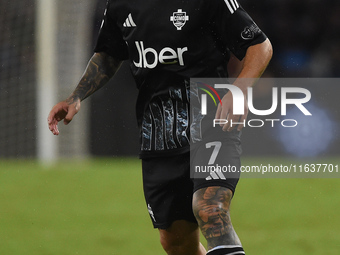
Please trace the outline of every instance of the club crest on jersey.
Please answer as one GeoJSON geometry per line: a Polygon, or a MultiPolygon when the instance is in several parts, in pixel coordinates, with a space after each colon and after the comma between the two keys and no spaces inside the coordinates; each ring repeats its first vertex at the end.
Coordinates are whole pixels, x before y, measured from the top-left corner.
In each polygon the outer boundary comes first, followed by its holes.
{"type": "Polygon", "coordinates": [[[173,14],[174,15],[170,16],[170,21],[172,21],[174,26],[178,29],[176,30],[181,30],[182,28],[182,27],[187,23],[185,22],[189,20],[189,16],[185,14],[187,13],[185,12],[183,12],[182,9],[178,9],[177,12],[173,12],[173,14]]]}
{"type": "Polygon", "coordinates": [[[254,38],[255,34],[259,33],[260,31],[260,29],[254,24],[249,27],[248,26],[244,28],[244,29],[241,33],[241,35],[242,39],[246,40],[250,40],[254,38]]]}

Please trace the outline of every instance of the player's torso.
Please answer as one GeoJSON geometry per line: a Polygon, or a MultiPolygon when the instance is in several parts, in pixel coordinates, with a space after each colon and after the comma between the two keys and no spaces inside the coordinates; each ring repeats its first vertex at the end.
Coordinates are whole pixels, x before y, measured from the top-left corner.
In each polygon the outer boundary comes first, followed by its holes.
{"type": "Polygon", "coordinates": [[[210,63],[221,62],[222,55],[217,51],[212,37],[208,28],[208,22],[205,17],[204,0],[173,0],[169,1],[159,0],[112,0],[110,10],[115,18],[118,25],[122,32],[123,38],[128,43],[129,54],[132,65],[133,72],[149,72],[153,69],[160,69],[177,73],[188,77],[198,75],[203,72],[210,63]]]}
{"type": "Polygon", "coordinates": [[[228,61],[221,51],[217,49],[215,41],[209,26],[209,20],[205,4],[209,0],[173,0],[169,1],[159,0],[112,0],[108,11],[115,21],[122,34],[124,41],[127,42],[132,71],[139,89],[139,94],[137,102],[137,116],[141,131],[141,155],[173,151],[173,153],[187,149],[189,144],[189,95],[188,78],[198,76],[215,76],[219,65],[228,61]]]}

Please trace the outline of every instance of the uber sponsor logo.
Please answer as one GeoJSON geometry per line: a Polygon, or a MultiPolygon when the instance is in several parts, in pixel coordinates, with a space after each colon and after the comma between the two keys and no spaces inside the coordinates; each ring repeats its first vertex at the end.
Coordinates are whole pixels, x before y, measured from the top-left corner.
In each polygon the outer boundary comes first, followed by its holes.
{"type": "Polygon", "coordinates": [[[154,49],[150,47],[145,49],[143,41],[136,41],[135,43],[139,56],[139,57],[138,61],[133,61],[134,65],[139,68],[147,68],[151,69],[156,67],[158,63],[163,64],[174,64],[178,63],[179,65],[184,66],[184,62],[183,55],[189,49],[186,47],[173,49],[169,47],[167,47],[163,48],[160,52],[158,52],[154,49]]]}

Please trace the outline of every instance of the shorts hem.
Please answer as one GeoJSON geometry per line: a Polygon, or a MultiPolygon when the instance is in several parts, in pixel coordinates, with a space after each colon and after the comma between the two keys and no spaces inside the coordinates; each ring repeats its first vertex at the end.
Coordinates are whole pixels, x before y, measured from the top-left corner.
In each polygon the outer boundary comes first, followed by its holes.
{"type": "Polygon", "coordinates": [[[222,181],[217,181],[217,180],[213,182],[207,182],[200,184],[196,186],[196,185],[194,186],[193,193],[194,193],[198,190],[204,188],[216,186],[219,186],[230,189],[233,193],[234,196],[235,191],[235,187],[232,185],[226,182],[222,181]]]}
{"type": "Polygon", "coordinates": [[[196,220],[190,219],[185,219],[181,218],[183,219],[175,219],[171,221],[164,223],[154,223],[153,221],[153,227],[158,229],[162,229],[164,230],[169,228],[172,224],[174,222],[178,220],[184,220],[191,223],[195,223],[198,224],[196,220]]]}

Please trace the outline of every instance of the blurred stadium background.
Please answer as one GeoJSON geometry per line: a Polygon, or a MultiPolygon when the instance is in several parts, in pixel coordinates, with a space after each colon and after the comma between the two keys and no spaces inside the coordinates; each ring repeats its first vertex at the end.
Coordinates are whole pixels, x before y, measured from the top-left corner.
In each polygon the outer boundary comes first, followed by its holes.
{"type": "MultiPolygon", "coordinates": [[[[143,199],[138,160],[129,158],[138,154],[138,138],[134,110],[134,104],[137,93],[134,82],[125,63],[110,84],[85,101],[80,112],[69,126],[60,125],[61,135],[54,137],[48,131],[46,118],[50,109],[54,104],[68,96],[76,85],[90,57],[101,22],[106,0],[18,0],[14,1],[0,0],[0,225],[0,254],[162,254],[156,231],[152,231],[143,199]],[[37,163],[36,159],[51,163],[47,169],[59,171],[45,171],[46,167],[37,163]]],[[[340,208],[338,179],[291,179],[287,180],[259,179],[255,180],[245,179],[240,184],[234,206],[234,222],[250,254],[340,254],[340,223],[338,213],[340,208]]],[[[264,76],[268,79],[283,77],[304,78],[339,78],[340,71],[340,2],[335,0],[292,0],[260,1],[240,0],[240,2],[271,40],[274,48],[274,56],[264,76]]],[[[249,165],[255,162],[287,163],[298,158],[306,163],[315,163],[319,160],[339,165],[340,145],[339,125],[340,119],[338,99],[340,90],[337,79],[334,84],[328,87],[313,83],[309,88],[316,100],[309,104],[314,113],[312,122],[303,123],[302,128],[294,134],[286,133],[280,129],[246,129],[243,134],[244,162],[249,165]],[[321,120],[324,125],[313,125],[321,120]]],[[[265,82],[257,87],[256,105],[264,108],[271,104],[270,85],[265,82]]]]}

